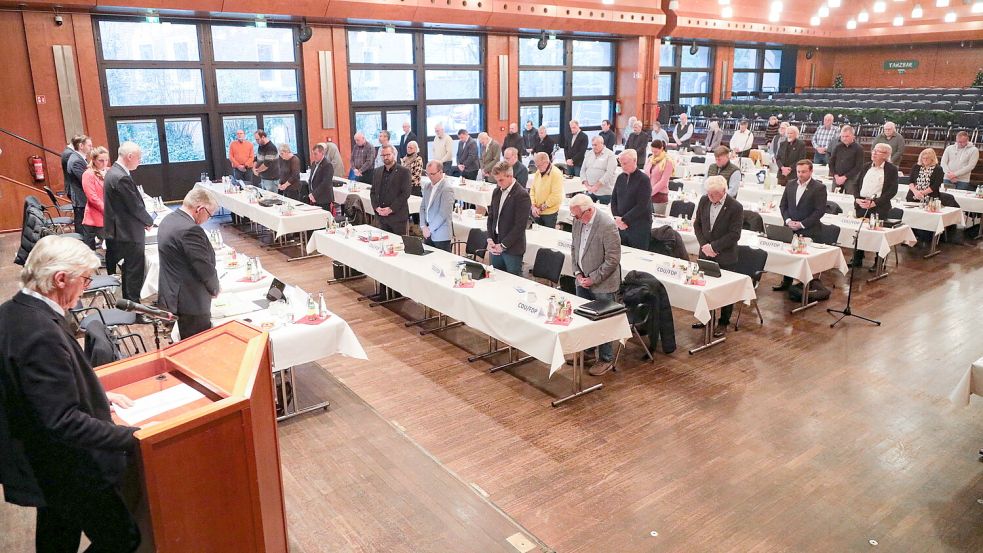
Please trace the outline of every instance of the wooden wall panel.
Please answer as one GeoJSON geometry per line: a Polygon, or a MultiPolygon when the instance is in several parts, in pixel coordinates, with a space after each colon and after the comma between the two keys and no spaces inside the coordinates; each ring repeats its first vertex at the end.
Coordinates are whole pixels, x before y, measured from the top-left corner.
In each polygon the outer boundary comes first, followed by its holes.
{"type": "MultiPolygon", "coordinates": [[[[340,117],[338,104],[340,95],[336,93],[335,100],[336,124],[335,128],[323,128],[319,58],[319,51],[332,51],[332,56],[334,79],[337,84],[337,66],[334,62],[338,55],[347,56],[346,52],[335,52],[332,28],[324,27],[314,27],[312,37],[309,41],[301,45],[303,61],[303,81],[305,89],[307,129],[309,147],[321,142],[328,141],[338,142],[338,124],[340,117]]],[[[347,94],[344,94],[346,118],[347,120],[347,94]]],[[[336,91],[342,90],[336,86],[336,91]]]]}
{"type": "MultiPolygon", "coordinates": [[[[76,64],[78,68],[81,85],[80,92],[82,99],[86,135],[91,136],[95,145],[108,145],[108,138],[95,50],[95,39],[91,17],[84,14],[74,14],[71,20],[74,28],[76,64]]],[[[110,157],[115,158],[115,152],[110,157]]]]}
{"type": "MultiPolygon", "coordinates": [[[[486,83],[486,98],[485,105],[487,122],[486,127],[487,131],[495,140],[502,142],[507,132],[510,119],[514,120],[518,115],[517,109],[513,116],[510,104],[508,113],[500,113],[500,95],[499,55],[509,55],[509,64],[511,68],[513,58],[510,53],[510,37],[498,35],[487,36],[486,43],[486,63],[485,67],[486,83]]],[[[509,77],[510,97],[516,97],[510,93],[514,81],[517,85],[518,76],[517,72],[512,72],[509,77]]]]}
{"type": "Polygon", "coordinates": [[[846,87],[967,87],[971,85],[977,72],[983,65],[983,48],[969,46],[961,47],[959,43],[949,44],[910,45],[856,49],[839,49],[833,51],[832,74],[827,81],[818,81],[820,86],[831,86],[833,75],[842,72],[846,87]],[[902,75],[895,71],[883,70],[883,63],[887,60],[918,60],[919,67],[902,75]]]}
{"type": "Polygon", "coordinates": [[[719,104],[723,99],[730,98],[732,92],[734,56],[734,47],[731,45],[720,45],[715,49],[714,68],[714,75],[710,95],[712,104],[719,104]],[[721,90],[726,86],[726,96],[722,96],[721,90]]]}
{"type": "MultiPolygon", "coordinates": [[[[0,49],[9,63],[5,64],[3,89],[4,107],[0,121],[0,126],[29,139],[40,142],[40,127],[37,116],[37,108],[27,49],[27,44],[21,14],[13,12],[0,12],[0,49]]],[[[29,183],[30,175],[28,170],[27,157],[38,153],[37,149],[5,135],[0,135],[0,148],[4,149],[0,161],[0,173],[21,182],[29,183]]],[[[3,207],[1,215],[3,219],[2,228],[9,228],[7,218],[7,204],[15,201],[5,193],[9,188],[4,186],[3,207]]],[[[52,165],[49,160],[48,168],[60,173],[60,162],[52,165]]],[[[18,227],[20,224],[20,208],[16,207],[15,211],[18,227]]],[[[57,95],[49,99],[57,104],[57,95]]]]}
{"type": "MultiPolygon", "coordinates": [[[[618,42],[617,51],[616,98],[621,104],[622,112],[617,115],[615,124],[617,132],[622,132],[625,128],[630,117],[642,113],[644,98],[644,86],[641,63],[641,39],[624,39],[618,42]]],[[[657,75],[653,75],[653,79],[657,82],[657,75]]]]}
{"type": "MultiPolygon", "coordinates": [[[[352,130],[348,73],[348,60],[346,32],[344,28],[336,27],[330,29],[333,54],[336,108],[336,120],[337,128],[334,135],[328,134],[329,138],[333,138],[338,146],[347,167],[350,171],[349,163],[354,131],[352,130]]],[[[320,104],[319,92],[316,90],[307,94],[307,102],[320,104]]]]}

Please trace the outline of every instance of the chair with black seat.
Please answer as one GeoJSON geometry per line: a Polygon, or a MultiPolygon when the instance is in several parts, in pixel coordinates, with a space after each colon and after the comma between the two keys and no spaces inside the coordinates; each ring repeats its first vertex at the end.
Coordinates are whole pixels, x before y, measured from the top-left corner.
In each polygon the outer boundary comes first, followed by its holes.
{"type": "Polygon", "coordinates": [[[483,262],[486,256],[487,240],[487,232],[479,228],[471,228],[466,241],[454,241],[450,247],[456,254],[470,257],[476,261],[483,262]],[[464,246],[464,251],[462,255],[460,247],[464,246]]]}
{"type": "Polygon", "coordinates": [[[133,349],[128,353],[133,354],[147,350],[142,338],[138,333],[130,332],[130,327],[136,325],[148,325],[156,327],[152,322],[145,322],[135,313],[114,308],[84,307],[80,301],[69,311],[75,320],[79,330],[86,333],[89,325],[95,323],[99,324],[120,336],[124,335],[130,338],[130,343],[133,349]],[[126,334],[119,332],[119,328],[124,329],[126,334]],[[136,347],[139,342],[139,349],[136,347]]]}
{"type": "Polygon", "coordinates": [[[113,329],[104,325],[101,320],[93,320],[87,326],[85,332],[84,351],[93,367],[98,367],[127,357],[120,345],[125,339],[134,339],[143,344],[142,337],[135,333],[120,335],[113,329]]]}
{"type": "Polygon", "coordinates": [[[654,357],[651,350],[642,335],[639,329],[645,329],[651,322],[651,308],[649,304],[645,303],[638,303],[636,304],[626,305],[626,314],[631,332],[631,337],[619,348],[612,364],[612,368],[616,367],[621,354],[626,348],[629,340],[636,339],[643,349],[646,358],[650,361],[654,361],[654,357]]]}
{"type": "Polygon", "coordinates": [[[74,214],[74,208],[71,203],[63,204],[59,204],[57,197],[53,191],[49,186],[44,186],[43,188],[51,202],[51,206],[57,210],[61,214],[74,214]]]}
{"type": "MultiPolygon", "coordinates": [[[[737,273],[747,275],[751,280],[754,288],[757,289],[766,265],[768,254],[766,250],[764,250],[743,245],[739,245],[737,249],[738,255],[738,262],[731,270],[737,273]]],[[[738,313],[734,327],[735,331],[739,330],[739,324],[744,305],[744,302],[739,302],[738,313]]],[[[759,324],[763,325],[763,317],[756,299],[752,300],[752,303],[759,317],[759,324]]]]}
{"type": "Polygon", "coordinates": [[[670,180],[668,183],[668,189],[671,191],[676,191],[678,192],[684,190],[684,183],[680,181],[676,180],[670,180]]]}
{"type": "Polygon", "coordinates": [[[695,203],[687,201],[677,201],[672,203],[669,214],[670,217],[680,217],[685,216],[692,219],[696,207],[695,203]]]}
{"type": "Polygon", "coordinates": [[[74,217],[61,216],[53,217],[48,213],[47,209],[52,207],[57,209],[57,206],[48,206],[44,204],[36,197],[32,195],[28,195],[24,201],[31,207],[37,207],[41,212],[47,225],[51,228],[58,234],[64,234],[64,229],[74,226],[74,217]]]}
{"type": "Polygon", "coordinates": [[[838,244],[841,228],[836,225],[831,225],[821,224],[821,229],[819,237],[816,242],[823,244],[834,246],[838,244]]]}
{"type": "Polygon", "coordinates": [[[369,221],[364,208],[361,197],[357,194],[348,194],[342,208],[342,212],[352,225],[367,224],[369,221]]]}
{"type": "Polygon", "coordinates": [[[537,252],[531,273],[534,279],[542,279],[547,281],[554,287],[559,286],[560,277],[565,260],[564,253],[548,248],[541,248],[537,252]]]}
{"type": "Polygon", "coordinates": [[[825,211],[826,214],[832,214],[836,215],[841,214],[843,210],[840,205],[835,202],[831,201],[827,201],[825,211]]]}
{"type": "Polygon", "coordinates": [[[743,219],[742,228],[754,232],[764,232],[765,229],[763,220],[760,214],[749,210],[743,210],[743,219]]]}
{"type": "Polygon", "coordinates": [[[104,301],[107,307],[115,305],[116,300],[115,291],[119,289],[121,285],[120,278],[114,275],[96,274],[92,276],[92,280],[83,292],[82,298],[90,298],[101,297],[104,301]]]}

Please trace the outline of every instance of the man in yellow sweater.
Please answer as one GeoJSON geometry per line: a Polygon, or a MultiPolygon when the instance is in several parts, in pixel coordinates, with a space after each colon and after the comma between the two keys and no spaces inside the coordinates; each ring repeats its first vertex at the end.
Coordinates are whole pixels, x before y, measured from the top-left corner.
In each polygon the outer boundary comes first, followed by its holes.
{"type": "Polygon", "coordinates": [[[534,154],[534,160],[537,170],[533,177],[530,192],[532,206],[531,210],[535,223],[555,229],[557,221],[559,208],[563,199],[563,177],[561,172],[553,166],[548,155],[542,152],[534,154]]]}

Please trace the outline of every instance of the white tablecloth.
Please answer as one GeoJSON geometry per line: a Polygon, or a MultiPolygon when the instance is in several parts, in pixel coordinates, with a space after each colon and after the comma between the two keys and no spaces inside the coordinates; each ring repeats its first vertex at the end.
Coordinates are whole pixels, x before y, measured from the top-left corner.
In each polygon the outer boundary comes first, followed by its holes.
{"type": "Polygon", "coordinates": [[[961,405],[969,405],[972,394],[983,396],[983,357],[972,364],[949,397],[951,402],[961,405]]]}
{"type": "MultiPolygon", "coordinates": [[[[899,244],[915,245],[917,241],[913,231],[909,225],[903,225],[893,228],[884,228],[877,230],[871,230],[868,225],[864,222],[857,244],[857,250],[876,252],[881,258],[885,258],[891,253],[891,248],[899,244]]],[[[838,246],[853,248],[856,234],[860,221],[854,218],[835,215],[827,215],[822,218],[823,224],[840,226],[840,234],[837,242],[838,246]]]]}
{"type": "Polygon", "coordinates": [[[813,276],[831,269],[838,269],[843,275],[847,273],[848,267],[842,251],[839,247],[819,244],[814,243],[807,247],[806,253],[802,254],[791,253],[789,244],[768,240],[751,231],[744,230],[739,244],[761,249],[769,252],[765,268],[767,272],[784,275],[806,282],[812,280],[813,276]]]}
{"type": "MultiPolygon", "coordinates": [[[[622,246],[622,277],[632,270],[644,271],[653,275],[665,286],[672,306],[691,312],[700,322],[707,323],[710,319],[710,310],[742,301],[754,299],[756,295],[750,277],[723,270],[721,278],[709,278],[706,285],[700,286],[684,284],[679,278],[674,278],[659,270],[673,262],[673,258],[622,246]]],[[[534,263],[536,253],[543,247],[563,252],[565,259],[562,274],[573,275],[570,258],[572,233],[536,225],[526,232],[527,248],[523,262],[530,266],[534,263]]],[[[678,264],[682,260],[675,260],[678,264]]]]}
{"type": "MultiPolygon", "coordinates": [[[[334,178],[335,183],[342,183],[342,186],[334,186],[334,202],[339,205],[343,205],[348,197],[353,192],[349,191],[353,182],[339,177],[334,178]]],[[[371,185],[363,183],[357,183],[357,190],[355,193],[361,198],[363,207],[366,213],[371,216],[374,215],[374,208],[371,203],[371,185]]],[[[411,195],[408,199],[408,205],[409,213],[414,214],[419,214],[422,198],[418,196],[411,195]]]]}
{"type": "Polygon", "coordinates": [[[953,189],[949,189],[945,192],[951,194],[964,212],[975,213],[983,213],[983,198],[977,197],[974,192],[953,189]]]}
{"type": "Polygon", "coordinates": [[[934,234],[942,234],[948,225],[959,225],[963,224],[963,213],[962,209],[954,207],[944,207],[938,212],[930,212],[920,207],[909,207],[902,205],[903,214],[902,221],[906,224],[913,228],[928,231],[934,234]]]}
{"type": "MultiPolygon", "coordinates": [[[[257,289],[267,290],[272,282],[272,275],[264,269],[261,270],[261,278],[257,281],[244,282],[246,271],[246,257],[238,254],[237,267],[229,267],[232,248],[221,246],[216,251],[216,265],[222,291],[228,293],[257,289]]],[[[146,246],[145,252],[146,275],[141,292],[141,299],[146,299],[159,292],[160,259],[157,244],[146,246]]]]}
{"type": "MultiPolygon", "coordinates": [[[[215,325],[231,320],[239,320],[263,330],[269,330],[273,357],[274,371],[314,361],[336,354],[359,359],[368,359],[356,336],[345,320],[334,314],[320,324],[312,325],[290,322],[272,309],[259,309],[233,316],[212,319],[215,325]]],[[[227,309],[236,309],[234,304],[247,303],[252,304],[253,300],[264,298],[269,285],[268,280],[265,288],[242,292],[222,294],[213,301],[213,312],[221,310],[223,305],[227,309]]],[[[290,303],[284,308],[290,310],[296,322],[307,315],[307,294],[299,288],[289,286],[284,289],[290,303]]]]}
{"type": "MultiPolygon", "coordinates": [[[[424,256],[416,256],[400,253],[395,256],[381,256],[376,246],[386,241],[368,243],[353,237],[347,238],[341,233],[330,234],[325,231],[316,231],[307,247],[361,272],[423,305],[428,306],[479,331],[514,347],[550,365],[550,376],[564,365],[564,354],[572,354],[604,343],[627,338],[631,335],[626,316],[622,315],[598,321],[591,321],[575,316],[569,326],[546,324],[544,313],[533,314],[523,308],[531,304],[541,311],[547,297],[552,294],[569,299],[575,307],[588,301],[546,286],[500,271],[495,271],[493,276],[476,282],[474,288],[454,288],[452,276],[461,257],[439,250],[424,256]],[[528,291],[535,292],[536,302],[530,302],[528,291]]],[[[394,241],[397,236],[372,229],[377,235],[383,235],[394,241]]],[[[371,227],[361,226],[355,230],[368,231],[371,227]]]]}
{"type": "Polygon", "coordinates": [[[264,196],[280,198],[284,203],[294,206],[293,215],[282,215],[279,206],[264,207],[256,203],[250,203],[252,192],[237,192],[229,194],[225,193],[223,184],[203,185],[212,192],[221,207],[230,211],[240,216],[245,217],[273,231],[276,236],[307,231],[325,227],[327,221],[331,214],[317,206],[312,206],[280,195],[264,192],[264,196]]]}

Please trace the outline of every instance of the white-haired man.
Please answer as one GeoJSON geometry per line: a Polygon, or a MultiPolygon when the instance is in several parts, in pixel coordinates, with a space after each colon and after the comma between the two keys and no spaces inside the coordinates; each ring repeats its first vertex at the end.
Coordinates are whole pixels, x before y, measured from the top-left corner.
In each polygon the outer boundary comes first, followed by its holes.
{"type": "MultiPolygon", "coordinates": [[[[728,194],[728,182],[722,175],[716,175],[708,178],[705,184],[707,192],[700,200],[693,218],[693,230],[700,247],[699,258],[717,262],[724,269],[732,269],[738,264],[738,242],[741,238],[743,219],[743,207],[738,201],[728,194]]],[[[734,305],[728,305],[721,308],[718,324],[713,333],[715,337],[720,337],[729,324],[734,305]]],[[[703,324],[697,324],[695,328],[702,328],[703,324]]]]}
{"type": "Polygon", "coordinates": [[[603,137],[597,135],[592,138],[592,148],[586,152],[581,170],[581,177],[585,188],[588,192],[591,199],[605,205],[610,203],[611,196],[616,178],[617,160],[613,152],[607,148],[603,137]]]}
{"type": "MultiPolygon", "coordinates": [[[[611,217],[597,209],[592,199],[585,194],[579,193],[570,200],[570,212],[573,219],[571,254],[571,262],[576,282],[576,295],[591,300],[613,300],[621,282],[620,260],[621,256],[621,241],[618,229],[611,217]]],[[[598,362],[589,371],[590,375],[598,376],[610,370],[613,357],[611,342],[598,346],[598,362]]]]}
{"type": "Polygon", "coordinates": [[[905,148],[905,138],[897,131],[895,122],[888,121],[883,125],[883,130],[874,140],[872,145],[883,143],[888,144],[892,149],[890,163],[900,169],[900,165],[905,148]]]}
{"type": "Polygon", "coordinates": [[[153,224],[154,219],[146,210],[143,199],[130,173],[137,169],[141,161],[141,148],[134,142],[124,142],[119,146],[117,162],[107,171],[104,181],[104,230],[107,248],[106,257],[107,270],[112,274],[118,262],[123,260],[122,277],[122,294],[125,299],[136,302],[140,302],[140,294],[145,278],[145,251],[146,232],[153,224]]]}
{"type": "Polygon", "coordinates": [[[60,236],[49,236],[37,241],[21,272],[22,289],[0,308],[0,422],[0,482],[7,502],[37,509],[35,544],[38,552],[77,551],[83,532],[92,544],[87,551],[132,552],[141,544],[139,530],[122,499],[118,486],[126,468],[127,456],[137,444],[133,434],[138,428],[113,424],[109,403],[129,408],[133,404],[127,397],[105,391],[65,319],[66,311],[75,306],[101,261],[82,241],[60,236]]]}
{"type": "Polygon", "coordinates": [[[494,182],[491,172],[496,164],[501,161],[502,151],[501,145],[485,132],[481,132],[478,136],[478,141],[480,145],[480,164],[484,178],[490,182],[494,182]]]}
{"type": "Polygon", "coordinates": [[[814,133],[811,140],[814,151],[813,164],[826,164],[828,160],[828,153],[834,147],[838,140],[840,135],[840,129],[834,123],[834,116],[831,114],[826,114],[823,119],[823,123],[814,133]]]}
{"type": "MultiPolygon", "coordinates": [[[[892,207],[892,201],[897,194],[899,185],[898,168],[889,162],[892,152],[891,146],[885,143],[873,145],[870,155],[871,162],[864,166],[853,194],[856,198],[854,207],[855,213],[858,217],[868,217],[875,214],[882,220],[888,218],[892,207]]],[[[863,250],[855,249],[852,264],[858,267],[862,266],[866,254],[863,250]]]]}
{"type": "Polygon", "coordinates": [[[367,183],[371,182],[372,171],[376,154],[375,148],[366,138],[362,131],[359,131],[354,134],[354,144],[353,142],[350,158],[350,167],[349,180],[356,180],[367,183]]]}
{"type": "Polygon", "coordinates": [[[443,164],[443,170],[445,174],[449,173],[452,168],[452,161],[454,153],[454,149],[453,140],[450,135],[446,134],[443,124],[437,123],[435,126],[435,137],[432,144],[433,151],[431,159],[435,159],[443,164]]]}
{"type": "Polygon", "coordinates": [[[219,294],[220,286],[216,268],[215,252],[207,236],[200,226],[218,210],[216,199],[205,188],[195,187],[186,195],[180,208],[170,213],[161,221],[158,234],[158,248],[160,263],[158,303],[162,308],[178,315],[178,327],[182,340],[211,327],[211,300],[219,294]]]}

